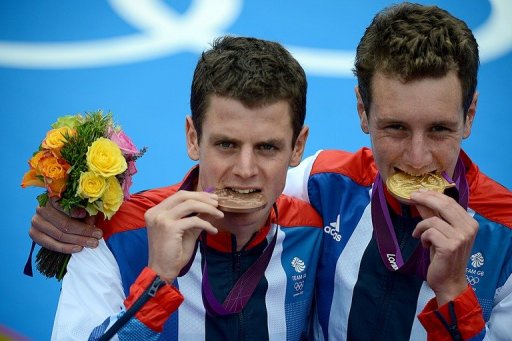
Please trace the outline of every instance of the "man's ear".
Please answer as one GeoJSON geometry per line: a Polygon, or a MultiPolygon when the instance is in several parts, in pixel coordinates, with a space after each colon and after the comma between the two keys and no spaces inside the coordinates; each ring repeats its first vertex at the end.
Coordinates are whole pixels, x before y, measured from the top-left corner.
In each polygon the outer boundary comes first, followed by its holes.
{"type": "Polygon", "coordinates": [[[475,90],[472,101],[466,114],[465,121],[463,136],[464,139],[470,136],[471,130],[475,115],[476,115],[477,105],[479,93],[475,90]]]}
{"type": "Polygon", "coordinates": [[[293,167],[298,165],[302,159],[305,147],[309,132],[309,127],[305,125],[304,125],[299,134],[295,143],[289,165],[293,167]]]}
{"type": "Polygon", "coordinates": [[[364,105],[358,86],[355,87],[355,91],[357,102],[357,109],[359,117],[361,129],[365,134],[369,134],[368,119],[365,109],[364,105]]]}
{"type": "Polygon", "coordinates": [[[186,126],[185,128],[187,148],[187,152],[190,158],[195,161],[199,160],[199,144],[197,132],[196,130],[193,122],[191,116],[187,116],[186,119],[186,126]]]}

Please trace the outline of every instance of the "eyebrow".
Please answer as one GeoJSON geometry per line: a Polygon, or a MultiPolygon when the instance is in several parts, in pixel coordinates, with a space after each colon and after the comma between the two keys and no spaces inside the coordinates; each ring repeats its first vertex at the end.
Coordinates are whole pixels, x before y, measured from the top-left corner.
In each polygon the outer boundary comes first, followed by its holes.
{"type": "MultiPolygon", "coordinates": [[[[241,140],[234,138],[224,134],[212,134],[209,140],[213,142],[218,141],[227,141],[239,144],[242,142],[241,140]]],[[[256,142],[256,145],[268,144],[277,146],[281,146],[285,144],[286,142],[282,139],[272,138],[268,138],[270,139],[263,140],[256,142]]]]}
{"type": "MultiPolygon", "coordinates": [[[[437,121],[430,122],[430,126],[456,126],[460,123],[459,122],[458,120],[441,120],[437,121]]],[[[400,124],[406,122],[403,120],[401,120],[394,117],[388,116],[387,117],[381,118],[376,118],[376,123],[378,124],[387,123],[385,124],[391,123],[395,123],[400,124]]]]}

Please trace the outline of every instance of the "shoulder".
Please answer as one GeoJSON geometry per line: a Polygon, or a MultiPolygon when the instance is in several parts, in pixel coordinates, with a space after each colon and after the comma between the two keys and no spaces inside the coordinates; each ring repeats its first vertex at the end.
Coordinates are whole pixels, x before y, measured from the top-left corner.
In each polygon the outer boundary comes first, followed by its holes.
{"type": "Polygon", "coordinates": [[[179,188],[180,184],[176,184],[174,185],[165,187],[142,191],[131,196],[130,199],[124,202],[111,220],[100,219],[97,224],[103,231],[105,240],[107,239],[113,234],[126,231],[139,229],[145,227],[144,215],[146,211],[159,203],[168,197],[176,193],[179,188]]]}
{"type": "Polygon", "coordinates": [[[476,164],[472,163],[468,156],[462,153],[461,155],[467,168],[466,176],[468,181],[470,194],[469,203],[469,207],[477,213],[485,218],[512,229],[512,192],[480,171],[476,164]]]}
{"type": "Polygon", "coordinates": [[[276,203],[278,210],[279,218],[279,223],[281,226],[292,227],[322,227],[322,219],[316,210],[308,203],[302,200],[283,194],[277,199],[276,203]]]}
{"type": "Polygon", "coordinates": [[[326,150],[319,153],[314,163],[310,173],[312,177],[316,175],[325,174],[335,174],[344,176],[349,178],[356,183],[364,186],[368,186],[372,184],[377,173],[377,169],[374,163],[373,155],[371,149],[367,148],[362,148],[354,153],[338,150],[326,150]]]}

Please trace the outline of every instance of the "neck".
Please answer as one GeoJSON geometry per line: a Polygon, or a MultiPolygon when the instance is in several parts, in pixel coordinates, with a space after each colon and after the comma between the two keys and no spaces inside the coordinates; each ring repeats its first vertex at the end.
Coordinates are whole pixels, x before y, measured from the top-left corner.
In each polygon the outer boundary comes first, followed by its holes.
{"type": "Polygon", "coordinates": [[[251,239],[253,235],[253,234],[249,235],[245,235],[241,236],[239,235],[235,235],[236,239],[236,250],[237,252],[242,250],[242,249],[251,239]]]}
{"type": "Polygon", "coordinates": [[[211,222],[221,233],[223,232],[232,235],[236,238],[236,251],[240,251],[251,239],[255,233],[256,233],[266,226],[267,226],[267,218],[263,219],[257,219],[256,221],[246,222],[247,219],[238,214],[232,216],[227,213],[223,219],[211,222]]]}

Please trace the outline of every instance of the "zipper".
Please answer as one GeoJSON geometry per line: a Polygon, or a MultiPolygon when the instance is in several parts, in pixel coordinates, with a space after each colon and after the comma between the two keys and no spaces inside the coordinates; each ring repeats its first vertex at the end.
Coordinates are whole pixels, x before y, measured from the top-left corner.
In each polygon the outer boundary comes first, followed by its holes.
{"type": "MultiPolygon", "coordinates": [[[[233,266],[234,272],[233,272],[235,275],[233,279],[233,283],[235,283],[241,275],[242,274],[241,259],[242,255],[240,254],[244,251],[239,251],[241,252],[235,252],[233,255],[233,259],[234,263],[233,266]]],[[[244,340],[244,321],[243,310],[236,315],[238,315],[237,319],[238,325],[237,331],[238,329],[238,339],[240,340],[244,340]]]]}
{"type": "Polygon", "coordinates": [[[158,289],[162,287],[166,282],[164,281],[157,275],[151,284],[147,287],[143,293],[125,313],[108,329],[105,332],[97,341],[109,340],[116,335],[119,330],[140,310],[149,299],[155,296],[158,289]]]}

